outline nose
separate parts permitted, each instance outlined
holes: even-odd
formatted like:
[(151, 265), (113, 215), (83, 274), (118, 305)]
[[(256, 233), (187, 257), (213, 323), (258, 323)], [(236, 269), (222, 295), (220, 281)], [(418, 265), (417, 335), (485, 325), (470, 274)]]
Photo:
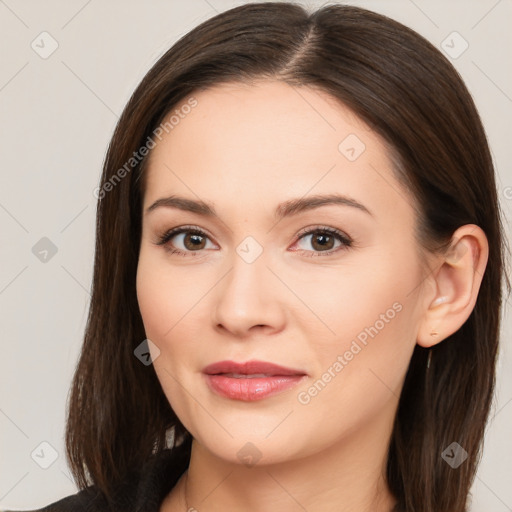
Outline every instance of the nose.
[(250, 336), (258, 330), (269, 334), (281, 331), (284, 327), (286, 319), (284, 303), (285, 292), (273, 272), (268, 268), (266, 259), (263, 252), (255, 261), (249, 263), (237, 254), (233, 256), (231, 268), (215, 289), (213, 316), (213, 325), (218, 329), (226, 331), (238, 338), (244, 338)]

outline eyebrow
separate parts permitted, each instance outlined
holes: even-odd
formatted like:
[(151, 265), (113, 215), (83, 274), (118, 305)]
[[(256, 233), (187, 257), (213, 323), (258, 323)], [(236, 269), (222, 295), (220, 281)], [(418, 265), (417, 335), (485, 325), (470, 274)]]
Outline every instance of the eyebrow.
[[(286, 217), (296, 215), (302, 212), (328, 205), (339, 205), (352, 207), (373, 216), (372, 212), (362, 204), (354, 199), (340, 194), (330, 194), (326, 195), (316, 195), (293, 199), (288, 200), (279, 204), (275, 209), (274, 216), (276, 220), (280, 220)], [(148, 214), (158, 208), (163, 207), (175, 208), (207, 217), (212, 217), (217, 216), (214, 206), (210, 203), (200, 200), (195, 200), (189, 199), (179, 196), (174, 195), (168, 197), (160, 198), (147, 208), (145, 214)]]

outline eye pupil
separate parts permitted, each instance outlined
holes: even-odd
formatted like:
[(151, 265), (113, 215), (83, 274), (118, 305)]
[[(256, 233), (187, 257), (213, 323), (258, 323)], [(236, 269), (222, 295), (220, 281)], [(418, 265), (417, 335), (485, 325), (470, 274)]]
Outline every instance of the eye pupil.
[[(202, 246), (200, 247), (201, 243), (205, 244), (204, 243), (204, 239), (205, 238), (200, 235), (196, 234), (191, 234), (184, 237), (184, 244), (187, 248), (188, 249), (192, 249), (203, 248)], [(191, 246), (188, 246), (187, 241), (193, 242)]]
[(320, 239), (319, 246), (322, 249), (328, 249), (332, 248), (332, 243), (327, 247), (328, 243), (329, 240), (331, 243), (334, 239), (332, 236), (323, 234), (318, 234), (313, 237), (313, 245), (314, 247), (316, 241)]

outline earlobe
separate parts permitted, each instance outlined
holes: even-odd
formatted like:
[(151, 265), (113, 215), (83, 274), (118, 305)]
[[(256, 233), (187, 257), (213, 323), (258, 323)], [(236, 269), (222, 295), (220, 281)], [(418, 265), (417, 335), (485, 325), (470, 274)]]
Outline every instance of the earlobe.
[(436, 291), (435, 298), (430, 300), (419, 326), (417, 337), (417, 342), (420, 346), (430, 347), (440, 342), (458, 330), (466, 321), (474, 308), (487, 262), (488, 256), (488, 243), (484, 232), (480, 227), (472, 224), (462, 226), (454, 232), (449, 250), (444, 255), (440, 256), (437, 272), (432, 275), (433, 282)]

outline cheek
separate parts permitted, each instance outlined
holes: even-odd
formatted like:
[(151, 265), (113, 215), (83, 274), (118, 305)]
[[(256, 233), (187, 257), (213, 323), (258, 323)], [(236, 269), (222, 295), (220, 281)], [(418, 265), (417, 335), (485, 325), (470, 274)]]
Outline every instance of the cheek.
[(157, 268), (153, 265), (141, 254), (137, 270), (136, 283), (138, 305), (140, 310), (146, 333), (149, 339), (156, 338), (155, 334), (162, 329), (162, 321), (165, 317), (164, 311), (168, 306), (167, 302), (162, 300), (164, 288), (161, 281), (158, 277), (159, 274)]
[[(390, 421), (397, 404), (414, 345), (414, 333), (411, 315), (414, 311), (410, 301), (406, 301), (404, 295), (389, 289), (379, 292), (372, 286), (371, 300), (355, 299), (348, 301), (346, 309), (338, 311), (338, 316), (332, 319), (332, 326), (338, 335), (331, 340), (327, 337), (315, 340), (314, 354), (316, 358), (315, 373), (307, 384), (297, 392), (297, 411), (304, 419), (304, 429), (310, 431), (311, 436), (317, 435), (316, 429), (321, 428), (325, 438), (343, 436), (374, 424), (374, 428), (383, 428), (385, 421)], [(322, 418), (322, 427), (306, 418)]]
[[(199, 291), (190, 284), (182, 281), (187, 273), (178, 271), (171, 273), (168, 265), (162, 264), (158, 255), (141, 250), (136, 279), (137, 299), (143, 322), (146, 336), (159, 348), (158, 356), (153, 358), (154, 370), (171, 407), (185, 423), (187, 428), (194, 430), (188, 420), (190, 413), (186, 394), (177, 382), (186, 382), (186, 377), (192, 373), (190, 363), (192, 354), (198, 350), (197, 343), (200, 333), (191, 328), (187, 314), (197, 300), (190, 296)], [(179, 293), (179, 289), (188, 290), (188, 293)], [(193, 325), (202, 324), (195, 321)]]
[(316, 286), (303, 287), (300, 293), (308, 297), (308, 306), (323, 320), (323, 335), (310, 337), (314, 352), (317, 358), (316, 375), (329, 388), (343, 390), (342, 396), (347, 400), (357, 397), (398, 394), (415, 344), (416, 325), (418, 321), (416, 307), (417, 295), (413, 292), (421, 281), (421, 270), (410, 249), (402, 251), (391, 251), (386, 255), (382, 252), (351, 266), (350, 271), (337, 272), (334, 279), (326, 280), (323, 295)]
[(171, 336), (174, 329), (182, 323), (186, 323), (186, 316), (207, 290), (206, 286), (201, 285), (204, 281), (192, 272), (178, 267), (173, 269), (166, 261), (166, 257), (163, 251), (146, 250), (142, 249), (138, 264), (136, 280), (137, 300), (147, 335), (151, 340), (151, 335), (157, 340), (163, 341)]
[[(415, 303), (416, 297), (412, 292), (420, 282), (421, 278), (420, 270), (412, 257), (407, 257), (405, 253), (391, 252), (385, 257), (383, 249), (379, 254), (369, 252), (362, 257), (354, 258), (344, 266), (334, 269), (326, 267), (317, 269), (313, 279), (305, 279), (304, 274), (293, 276), (294, 292), (301, 298), (312, 314), (296, 316), (295, 320), (301, 321), (304, 329), (315, 326), (316, 336), (311, 339), (320, 351), (323, 347), (338, 348), (358, 336), (364, 342), (366, 329), (375, 326), (379, 333), (389, 333), (394, 330), (399, 331), (404, 327), (404, 317), (411, 317), (410, 305)], [(407, 313), (398, 311), (407, 309)], [(386, 337), (379, 334), (379, 338)]]
[(165, 393), (169, 396), (179, 397), (183, 392), (176, 383), (176, 379), (183, 382), (196, 372), (198, 354), (203, 354), (207, 336), (205, 328), (208, 324), (208, 307), (207, 292), (213, 285), (207, 275), (199, 276), (197, 270), (177, 266), (173, 268), (159, 251), (141, 251), (136, 277), (137, 299), (146, 335), (159, 349), (159, 355), (154, 361), (154, 367)]

